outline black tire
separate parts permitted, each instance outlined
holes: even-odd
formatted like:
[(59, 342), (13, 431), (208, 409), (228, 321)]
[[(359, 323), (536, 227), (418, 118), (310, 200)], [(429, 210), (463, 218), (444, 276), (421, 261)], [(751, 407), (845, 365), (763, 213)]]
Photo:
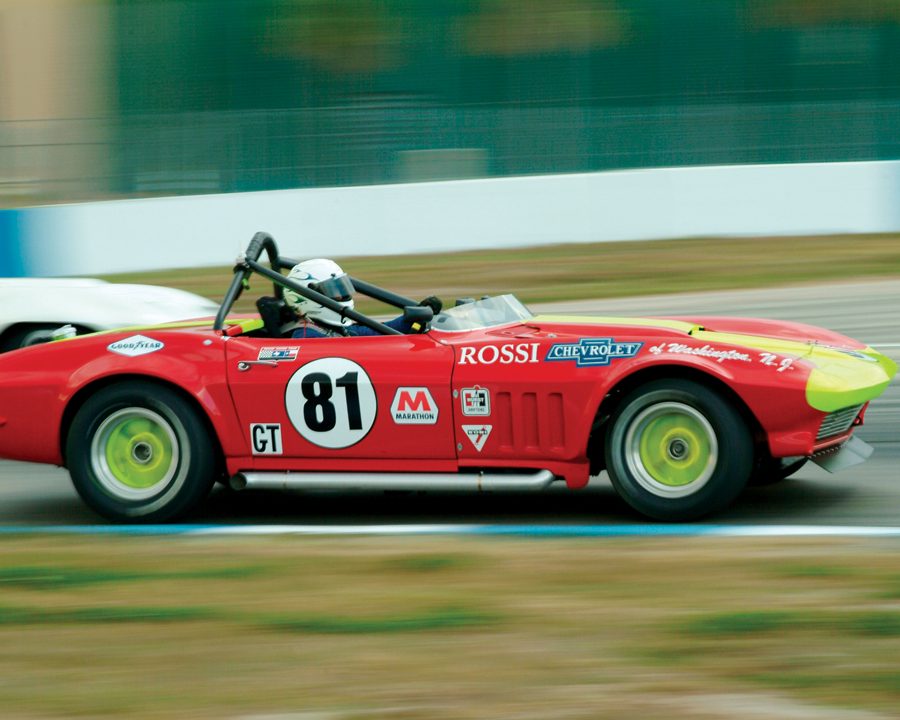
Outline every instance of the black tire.
[(752, 486), (763, 486), (775, 484), (784, 480), (798, 472), (807, 462), (809, 458), (803, 457), (773, 458), (765, 454), (758, 459), (749, 479), (748, 484)]
[(149, 382), (134, 381), (107, 387), (88, 399), (74, 417), (66, 441), (67, 463), (76, 491), (92, 509), (108, 519), (119, 522), (161, 522), (178, 518), (191, 510), (207, 496), (215, 480), (217, 465), (217, 445), (203, 419), (191, 404), (171, 389)]
[(614, 412), (607, 427), (605, 446), (606, 466), (612, 482), (619, 495), (638, 512), (660, 521), (690, 521), (722, 509), (735, 499), (745, 486), (753, 466), (753, 445), (747, 426), (739, 412), (714, 390), (692, 380), (673, 379), (650, 382), (627, 395)]

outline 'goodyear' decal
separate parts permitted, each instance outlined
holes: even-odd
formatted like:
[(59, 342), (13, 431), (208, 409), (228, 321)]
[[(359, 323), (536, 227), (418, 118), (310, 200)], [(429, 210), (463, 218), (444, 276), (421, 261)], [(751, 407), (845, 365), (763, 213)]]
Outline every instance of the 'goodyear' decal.
[(142, 335), (134, 335), (110, 344), (107, 346), (107, 350), (114, 353), (130, 357), (135, 357), (155, 352), (164, 348), (164, 343)]

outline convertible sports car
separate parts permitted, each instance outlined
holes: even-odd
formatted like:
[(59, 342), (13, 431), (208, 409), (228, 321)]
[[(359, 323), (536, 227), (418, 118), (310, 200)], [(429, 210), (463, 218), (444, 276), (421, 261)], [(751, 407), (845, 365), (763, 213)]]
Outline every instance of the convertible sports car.
[(213, 315), (218, 309), (212, 301), (185, 291), (165, 287), (107, 282), (91, 278), (0, 278), (0, 352), (6, 351), (49, 340), (54, 330), (69, 324), (74, 332), (80, 334), (135, 325), (147, 325)]
[[(771, 482), (788, 476), (809, 458), (833, 470), (863, 460), (871, 450), (853, 435), (870, 401), (885, 389), (898, 368), (890, 359), (847, 337), (807, 325), (740, 318), (640, 319), (533, 316), (513, 295), (462, 301), (440, 313), (353, 277), (354, 290), (399, 308), (418, 333), (404, 334), (284, 276), (297, 261), (281, 257), (272, 236), (258, 232), (236, 265), (234, 277), (215, 319), (102, 332), (20, 349), (0, 356), (0, 457), (67, 466), (80, 496), (97, 512), (115, 521), (158, 522), (182, 516), (200, 503), (217, 480), (233, 487), (310, 489), (541, 490), (559, 481), (575, 491), (605, 468), (617, 492), (637, 511), (668, 522), (693, 519), (726, 507), (748, 482)], [(376, 331), (378, 335), (291, 339), (294, 317), (283, 304), (285, 287)], [(273, 295), (257, 301), (260, 317), (228, 317), (232, 306), (254, 273), (272, 282)], [(265, 250), (270, 267), (258, 262)]]

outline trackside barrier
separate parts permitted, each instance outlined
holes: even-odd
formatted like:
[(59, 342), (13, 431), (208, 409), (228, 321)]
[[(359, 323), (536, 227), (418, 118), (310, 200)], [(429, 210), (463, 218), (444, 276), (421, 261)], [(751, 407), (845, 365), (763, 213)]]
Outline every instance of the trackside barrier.
[(265, 230), (292, 256), (398, 254), (551, 244), (710, 236), (752, 236), (890, 232), (900, 230), (900, 161), (877, 162), (691, 167), (338, 188), (325, 188), (100, 202), (0, 211), (0, 276), (92, 275), (176, 267), (227, 265), (239, 254), (256, 231)]

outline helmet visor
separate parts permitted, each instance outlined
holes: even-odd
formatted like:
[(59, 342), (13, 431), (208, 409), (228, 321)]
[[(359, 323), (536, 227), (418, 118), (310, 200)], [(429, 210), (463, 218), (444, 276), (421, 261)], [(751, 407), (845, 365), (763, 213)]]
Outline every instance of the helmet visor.
[(310, 288), (333, 300), (341, 302), (346, 302), (352, 299), (354, 288), (348, 275), (344, 274), (343, 275), (326, 279), (309, 285)]

